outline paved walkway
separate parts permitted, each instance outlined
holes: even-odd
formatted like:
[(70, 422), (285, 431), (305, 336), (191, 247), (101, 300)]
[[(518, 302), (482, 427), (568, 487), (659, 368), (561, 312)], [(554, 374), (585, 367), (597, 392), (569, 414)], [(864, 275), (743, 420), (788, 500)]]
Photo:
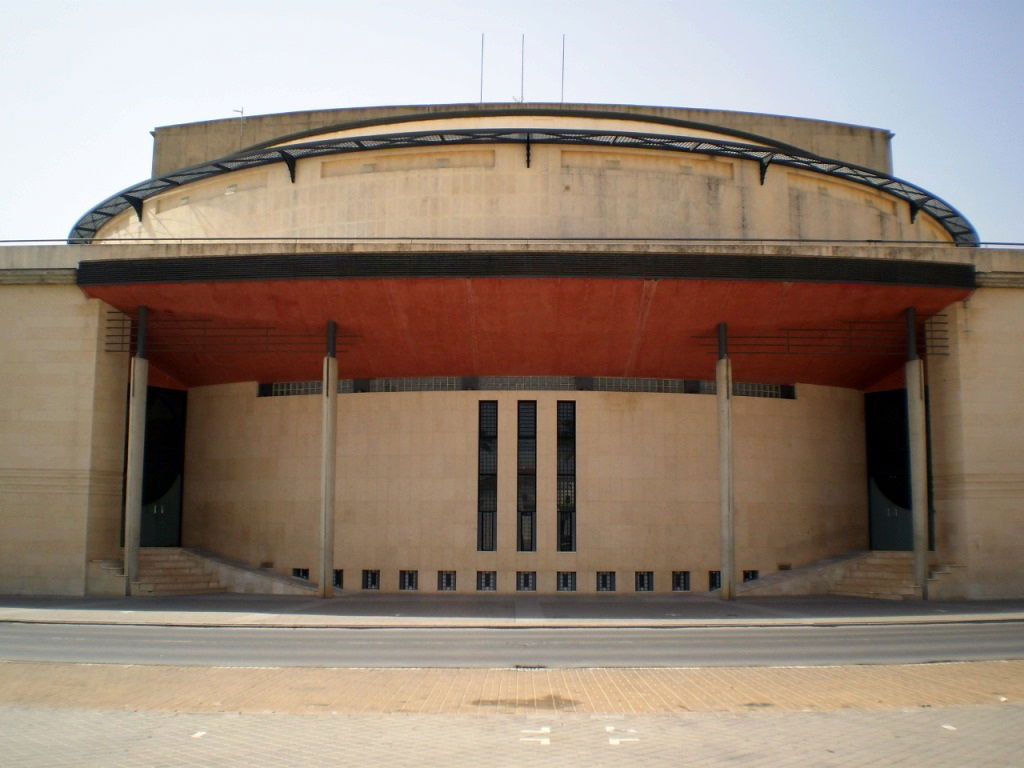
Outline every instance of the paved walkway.
[(1020, 765), (1024, 747), (1024, 707), (968, 707), (829, 712), (690, 713), (641, 716), (545, 715), (536, 717), (501, 715), (483, 718), (404, 714), (387, 716), (194, 714), (105, 712), (71, 709), (50, 711), (44, 716), (32, 708), (0, 706), (0, 740), (6, 765), (37, 768), (186, 767), (316, 766), (463, 767), (585, 766), (589, 768), (636, 766), (779, 768), (834, 768), (856, 766), (920, 766), (924, 768), (1003, 768)]

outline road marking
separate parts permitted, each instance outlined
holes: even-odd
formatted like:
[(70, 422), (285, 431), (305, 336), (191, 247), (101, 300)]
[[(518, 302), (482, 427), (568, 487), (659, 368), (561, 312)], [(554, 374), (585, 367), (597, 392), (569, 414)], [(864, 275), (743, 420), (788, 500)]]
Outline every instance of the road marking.
[(610, 735), (617, 731), (624, 733), (628, 733), (633, 734), (637, 732), (636, 729), (628, 728), (622, 729), (618, 729), (613, 726), (606, 726), (605, 729), (606, 733), (609, 734), (608, 739), (609, 745), (614, 746), (618, 746), (625, 742), (638, 742), (639, 738), (634, 737), (616, 736)]
[(204, 731), (199, 731), (193, 734), (192, 733), (192, 738), (197, 739), (203, 737), (208, 732)]
[[(547, 736), (540, 736), (538, 737), (521, 737), (519, 741), (532, 742), (536, 742), (545, 746), (550, 745), (550, 738)], [(538, 729), (524, 729), (519, 732), (526, 734), (550, 734), (551, 730), (550, 726), (543, 726)]]
[(943, 724), (941, 727), (944, 729), (952, 731), (956, 731), (957, 729), (955, 726), (947, 724)]

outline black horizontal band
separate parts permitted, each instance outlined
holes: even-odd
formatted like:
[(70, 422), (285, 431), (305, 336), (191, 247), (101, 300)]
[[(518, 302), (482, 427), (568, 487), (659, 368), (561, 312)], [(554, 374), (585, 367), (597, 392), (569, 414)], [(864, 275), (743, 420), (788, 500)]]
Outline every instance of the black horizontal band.
[(751, 280), (938, 286), (973, 289), (976, 283), (974, 265), (890, 260), (816, 257), (705, 254), (567, 253), (501, 253), (395, 253), (272, 255), (82, 261), (78, 269), (79, 286), (158, 283), (371, 278), (532, 277)]

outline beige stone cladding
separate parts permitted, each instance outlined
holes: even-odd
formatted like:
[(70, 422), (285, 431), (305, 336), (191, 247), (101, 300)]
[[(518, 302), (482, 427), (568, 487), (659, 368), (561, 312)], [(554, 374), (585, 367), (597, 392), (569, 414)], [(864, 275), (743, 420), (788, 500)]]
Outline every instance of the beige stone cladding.
[(283, 163), (243, 170), (176, 187), (146, 200), (141, 221), (130, 208), (111, 219), (99, 232), (98, 238), (253, 237), (324, 237), (627, 238), (863, 240), (949, 242), (949, 235), (926, 213), (911, 221), (906, 203), (880, 190), (816, 173), (773, 166), (761, 184), (760, 167), (755, 161), (655, 150), (535, 144), (528, 167), (522, 145), (485, 145), (378, 150), (300, 159), (293, 184)]
[(952, 306), (946, 313), (950, 330), (950, 354), (929, 359), (937, 549), (935, 564), (960, 566), (957, 591), (949, 595), (976, 598), (1016, 597), (1024, 593), (1024, 344), (1024, 288), (979, 288), (968, 301)]
[[(476, 590), (476, 571), (497, 571), (497, 591), (514, 591), (516, 571), (536, 571), (538, 592), (554, 592), (557, 571), (576, 572), (578, 592), (595, 592), (597, 571), (616, 571), (618, 591), (633, 591), (635, 571), (653, 571), (655, 591), (670, 591), (673, 571), (690, 571), (693, 592), (707, 589), (708, 571), (718, 569), (717, 446), (714, 397), (697, 395), (554, 391), (360, 393), (339, 396), (335, 566), (344, 570), (345, 589), (360, 589), (362, 570), (379, 570), (382, 591), (397, 591), (399, 570), (418, 570), (420, 592), (436, 591), (438, 570), (456, 571), (458, 592)], [(316, 570), (320, 410), (318, 396), (257, 397), (255, 383), (192, 388), (189, 395), (184, 543), (290, 575), (294, 567)], [(799, 385), (797, 400), (740, 397), (736, 399), (738, 543), (737, 568), (770, 572), (783, 562), (795, 566), (867, 545), (862, 398), (857, 391)], [(577, 551), (555, 551), (556, 405), (562, 399), (577, 403)], [(478, 402), (495, 399), (499, 412), (497, 552), (477, 552)], [(522, 399), (537, 402), (537, 551), (516, 552), (517, 404)]]
[(7, 285), (0, 285), (0, 388), (5, 393), (0, 410), (0, 594), (85, 594), (88, 559), (118, 557), (125, 394), (127, 362), (124, 354), (103, 351), (106, 305), (86, 297), (73, 285)]

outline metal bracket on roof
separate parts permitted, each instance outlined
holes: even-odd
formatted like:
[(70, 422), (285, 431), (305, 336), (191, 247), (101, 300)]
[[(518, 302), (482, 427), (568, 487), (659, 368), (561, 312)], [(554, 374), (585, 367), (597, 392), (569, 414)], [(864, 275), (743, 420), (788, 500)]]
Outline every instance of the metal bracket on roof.
[(278, 151), (278, 153), (287, 166), (289, 172), (291, 183), (295, 184), (296, 174), (296, 158), (292, 155), (284, 151)]
[(774, 158), (774, 154), (769, 154), (760, 157), (759, 162), (760, 184), (764, 186), (768, 168)]
[(136, 213), (138, 221), (142, 221), (143, 205), (143, 199), (126, 194), (121, 196), (125, 201), (129, 203)]
[(526, 166), (528, 169), (531, 165), (531, 135), (529, 131), (526, 134), (525, 146), (526, 158)]
[(908, 200), (908, 202), (910, 213), (910, 222), (913, 224), (919, 211), (923, 208), (923, 204), (921, 202), (913, 200)]

